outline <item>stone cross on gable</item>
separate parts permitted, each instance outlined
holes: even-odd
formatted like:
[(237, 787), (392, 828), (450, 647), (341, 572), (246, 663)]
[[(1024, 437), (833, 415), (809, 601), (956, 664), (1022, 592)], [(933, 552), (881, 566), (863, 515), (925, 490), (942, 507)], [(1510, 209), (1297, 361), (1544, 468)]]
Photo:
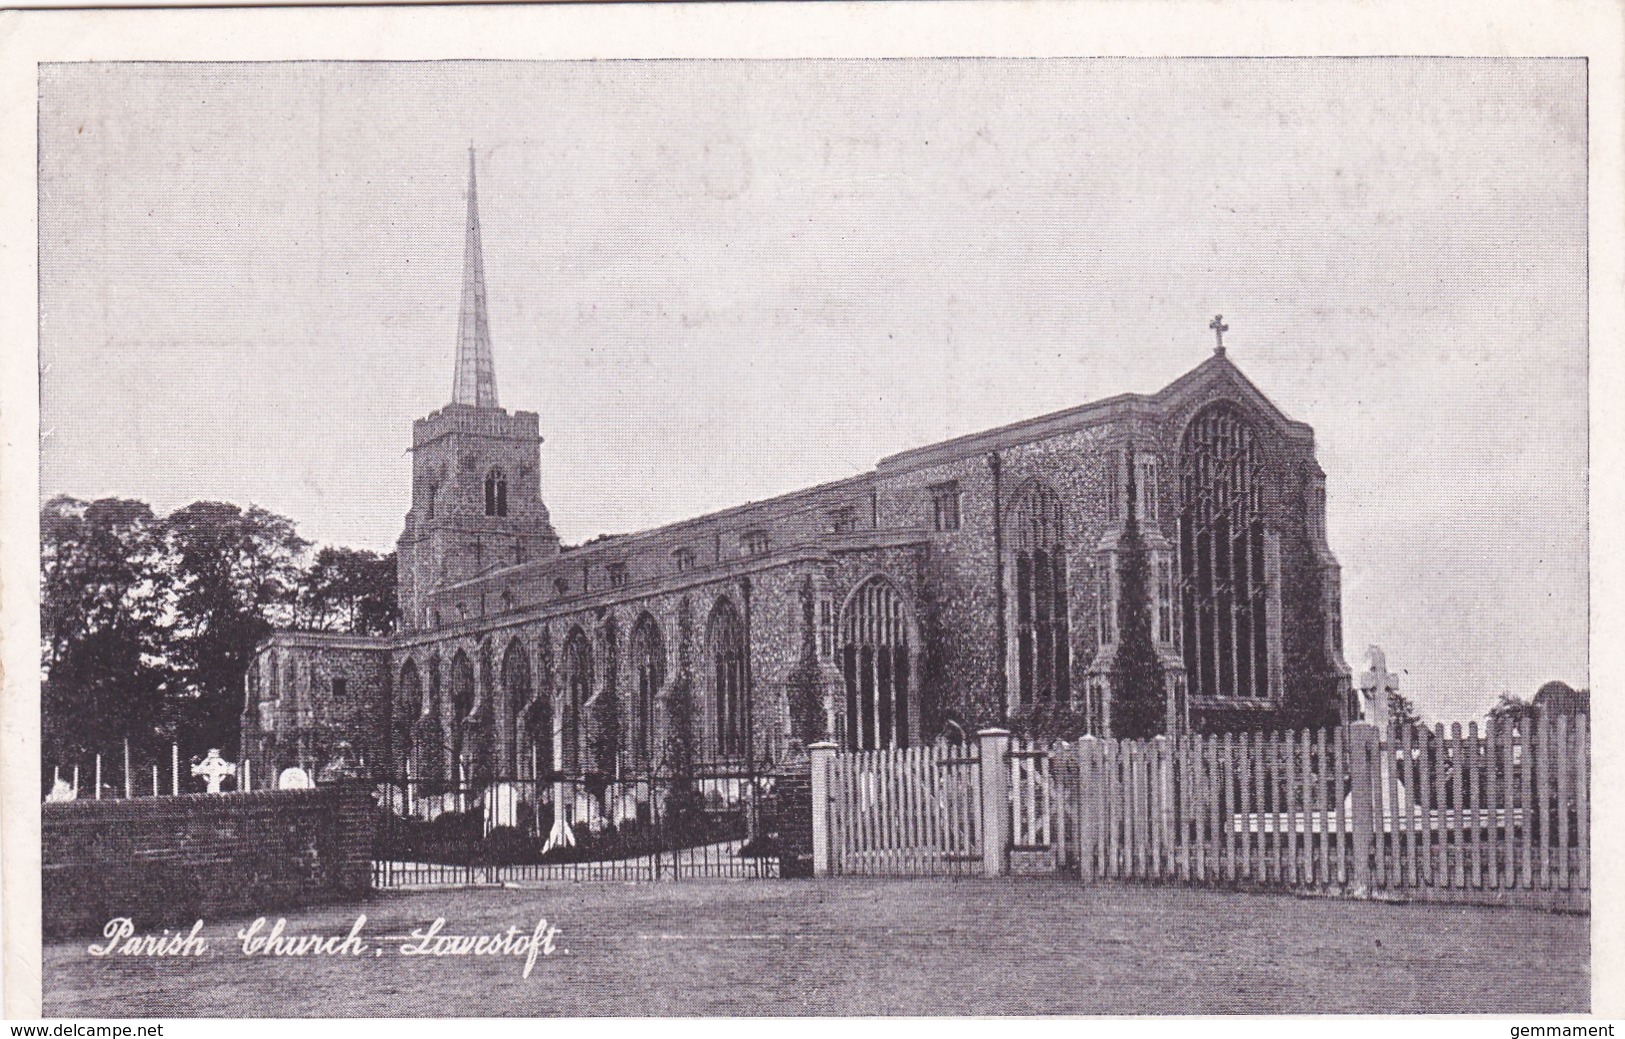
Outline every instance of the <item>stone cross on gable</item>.
[(237, 766), (221, 759), (218, 749), (210, 749), (205, 758), (191, 768), (191, 775), (204, 777), (208, 784), (207, 793), (220, 793), (221, 782), (225, 777), (235, 775)]
[(1208, 327), (1215, 332), (1217, 340), (1215, 351), (1215, 356), (1224, 357), (1226, 352), (1223, 342), (1223, 334), (1229, 330), (1229, 326), (1223, 322), (1222, 315), (1216, 315)]
[(1371, 666), (1360, 678), (1359, 684), (1364, 720), (1374, 725), (1380, 730), (1386, 730), (1389, 720), (1388, 715), (1389, 697), (1399, 691), (1399, 676), (1387, 671), (1385, 653), (1375, 645), (1368, 647), (1367, 655)]

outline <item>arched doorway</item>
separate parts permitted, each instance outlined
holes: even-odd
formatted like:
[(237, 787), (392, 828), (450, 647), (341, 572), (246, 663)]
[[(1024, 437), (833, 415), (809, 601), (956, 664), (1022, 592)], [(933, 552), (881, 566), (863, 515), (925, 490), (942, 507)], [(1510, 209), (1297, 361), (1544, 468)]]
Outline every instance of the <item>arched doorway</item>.
[(915, 709), (910, 687), (912, 666), (912, 621), (909, 609), (890, 581), (878, 575), (865, 581), (850, 595), (842, 611), (842, 665), (845, 683), (844, 742), (849, 750), (883, 749), (909, 746), (911, 731), (917, 727), (910, 712)]

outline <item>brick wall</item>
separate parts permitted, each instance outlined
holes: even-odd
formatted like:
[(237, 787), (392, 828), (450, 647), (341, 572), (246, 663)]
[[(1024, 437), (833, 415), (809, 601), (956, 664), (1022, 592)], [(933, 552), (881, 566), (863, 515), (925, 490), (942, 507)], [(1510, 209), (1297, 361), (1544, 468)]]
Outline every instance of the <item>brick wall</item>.
[(46, 937), (99, 932), (109, 918), (128, 915), (138, 929), (189, 924), (197, 918), (260, 912), (366, 895), (369, 888), (376, 814), (368, 784), (346, 783), (301, 790), (53, 803), (42, 805), (42, 918)]

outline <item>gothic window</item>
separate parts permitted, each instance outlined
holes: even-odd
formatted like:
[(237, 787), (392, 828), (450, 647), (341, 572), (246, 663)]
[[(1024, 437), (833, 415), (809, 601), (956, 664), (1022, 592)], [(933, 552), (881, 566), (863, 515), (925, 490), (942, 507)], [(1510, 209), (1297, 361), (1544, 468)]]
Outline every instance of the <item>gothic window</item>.
[(692, 549), (678, 548), (672, 552), (673, 567), (677, 573), (685, 573), (693, 569), (695, 564), (695, 557)]
[(743, 627), (737, 610), (728, 598), (720, 598), (713, 610), (709, 622), (707, 642), (711, 665), (716, 732), (715, 748), (719, 756), (725, 759), (743, 756), (747, 747), (747, 723), (744, 699), (744, 648)]
[(1122, 456), (1119, 451), (1113, 450), (1108, 453), (1106, 486), (1107, 498), (1107, 514), (1108, 522), (1114, 524), (1121, 520), (1121, 476)]
[(1157, 638), (1159, 642), (1170, 643), (1174, 641), (1172, 560), (1164, 556), (1159, 556), (1156, 561), (1156, 588)]
[(651, 767), (655, 761), (655, 703), (665, 682), (665, 650), (659, 628), (651, 616), (645, 612), (634, 626), (631, 647), (631, 657), (634, 683), (633, 698), (628, 737), (633, 764), (637, 767)]
[(766, 531), (757, 529), (744, 532), (741, 541), (744, 554), (748, 556), (759, 556), (767, 553), (770, 543), (769, 536)]
[(581, 722), (583, 706), (591, 697), (593, 685), (593, 667), (590, 643), (580, 627), (571, 630), (564, 643), (562, 667), (563, 690), (562, 721), (563, 768), (572, 771), (579, 769), (581, 761)]
[(426, 505), (426, 519), (435, 519), (436, 499), (438, 489), (437, 485), (432, 484), (428, 486)]
[(1208, 406), (1193, 419), (1184, 436), (1181, 452), (1180, 581), (1184, 632), (1184, 655), (1192, 694), (1199, 697), (1263, 697), (1269, 695), (1263, 503), (1263, 457), (1251, 425), (1235, 406), (1222, 402)]
[(499, 469), (492, 469), (486, 478), (484, 487), (485, 501), (485, 512), (486, 516), (503, 517), (507, 516), (507, 482), (504, 473)]
[(624, 588), (628, 583), (628, 572), (626, 563), (612, 563), (607, 568), (609, 584), (611, 588)]
[(1099, 640), (1102, 647), (1108, 646), (1116, 641), (1117, 618), (1114, 573), (1108, 564), (1101, 568), (1098, 581), (1097, 600), (1099, 615), (1098, 622)]
[(553, 583), (555, 597), (562, 598), (568, 595), (569, 591), (569, 586), (566, 579), (562, 577), (557, 577)]
[(1032, 480), (1021, 490), (1012, 508), (1011, 541), (1014, 554), (1017, 686), (1020, 704), (1070, 700), (1070, 649), (1066, 554), (1063, 532), (1063, 513), (1060, 498), (1050, 485)]
[(883, 749), (909, 745), (909, 691), (911, 661), (908, 615), (904, 601), (891, 583), (882, 577), (873, 577), (858, 588), (849, 599), (842, 616), (842, 667), (845, 685), (844, 724), (846, 747), (851, 750)]
[(520, 640), (514, 638), (503, 655), (502, 683), (508, 706), (507, 717), (511, 730), (514, 767), (520, 779), (542, 779), (551, 771), (552, 757), (551, 706), (544, 697), (535, 697), (528, 654)]
[(1138, 505), (1138, 516), (1143, 522), (1156, 523), (1158, 515), (1158, 502), (1156, 472), (1156, 461), (1154, 457), (1142, 457), (1137, 462), (1138, 466), (1136, 484), (1139, 498)]
[(838, 534), (843, 533), (851, 533), (857, 529), (857, 509), (853, 506), (842, 506), (831, 511), (830, 516), (831, 531)]
[(960, 529), (960, 491), (956, 480), (930, 486), (929, 490), (932, 502), (934, 530), (939, 532), (954, 531)]
[(475, 678), (473, 664), (465, 653), (459, 650), (451, 663), (451, 704), (453, 713), (451, 731), (451, 752), (458, 771), (454, 774), (460, 782), (472, 779), (476, 767), (474, 741), (471, 737), (469, 719), (475, 700)]
[(413, 736), (414, 726), (422, 712), (422, 684), (415, 662), (409, 659), (403, 664), (393, 712), (392, 731), (393, 753), (398, 763), (398, 774), (406, 779), (420, 778), (422, 774), (423, 756), (421, 748), (414, 745)]
[(832, 659), (834, 652), (834, 614), (833, 603), (829, 598), (825, 597), (819, 600), (818, 609), (819, 654), (821, 659), (828, 660)]

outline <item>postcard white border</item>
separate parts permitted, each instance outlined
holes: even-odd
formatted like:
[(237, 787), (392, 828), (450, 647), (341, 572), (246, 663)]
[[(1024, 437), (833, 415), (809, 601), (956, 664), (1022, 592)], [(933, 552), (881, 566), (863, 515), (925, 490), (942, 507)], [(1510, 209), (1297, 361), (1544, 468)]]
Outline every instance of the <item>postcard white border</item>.
[(1625, 816), (1625, 715), (1617, 699), (1625, 677), (1621, 616), (1625, 609), (1625, 562), (1616, 537), (1625, 508), (1620, 469), (1625, 353), (1625, 210), (1622, 206), (1625, 6), (1605, 0), (1480, 0), (1436, 3), (1239, 0), (1074, 0), (1070, 2), (620, 4), (0, 12), (0, 392), (0, 731), (4, 972), (6, 1017), (37, 1017), (40, 1011), (38, 735), (38, 549), (36, 151), (37, 66), (43, 62), (158, 60), (201, 61), (663, 58), (779, 58), (917, 56), (1316, 56), (1329, 55), (1587, 56), (1590, 112), (1592, 686), (1594, 697), (1593, 1001), (1595, 1017), (1625, 1015), (1625, 940), (1618, 929), (1625, 903), (1619, 824)]

